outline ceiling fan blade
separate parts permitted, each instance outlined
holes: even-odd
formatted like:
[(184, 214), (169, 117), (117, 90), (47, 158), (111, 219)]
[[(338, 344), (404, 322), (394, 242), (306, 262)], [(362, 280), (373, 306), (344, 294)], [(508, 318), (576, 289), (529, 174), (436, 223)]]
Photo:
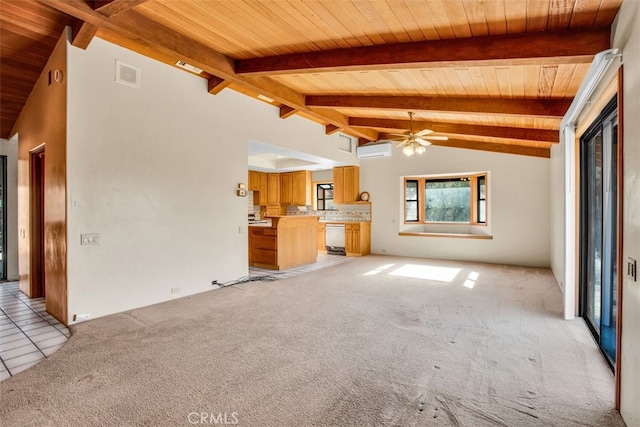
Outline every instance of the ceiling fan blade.
[(433, 131), (429, 129), (424, 129), (416, 133), (416, 136), (420, 137), (423, 136), (433, 133)]
[(395, 146), (395, 148), (398, 148), (404, 145), (405, 145), (406, 141), (407, 140), (404, 140), (402, 141)]
[(387, 135), (401, 137), (406, 138), (409, 134), (410, 133), (406, 132), (401, 134), (397, 133), (391, 133)]
[(416, 138), (416, 142), (424, 146), (428, 146), (431, 145), (431, 142), (428, 141), (421, 138)]
[(445, 141), (449, 139), (447, 138), (449, 137), (445, 136), (431, 135), (433, 136), (428, 136), (427, 139), (435, 140), (440, 141)]

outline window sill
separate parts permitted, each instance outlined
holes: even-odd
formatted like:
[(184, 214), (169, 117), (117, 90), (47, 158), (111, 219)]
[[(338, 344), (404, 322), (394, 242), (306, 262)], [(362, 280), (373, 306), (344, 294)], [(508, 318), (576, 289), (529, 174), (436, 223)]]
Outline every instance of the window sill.
[(406, 236), (429, 237), (435, 237), (454, 238), (477, 239), (481, 239), (490, 240), (494, 238), (490, 235), (488, 235), (465, 233), (452, 233), (430, 232), (399, 232), (399, 236)]

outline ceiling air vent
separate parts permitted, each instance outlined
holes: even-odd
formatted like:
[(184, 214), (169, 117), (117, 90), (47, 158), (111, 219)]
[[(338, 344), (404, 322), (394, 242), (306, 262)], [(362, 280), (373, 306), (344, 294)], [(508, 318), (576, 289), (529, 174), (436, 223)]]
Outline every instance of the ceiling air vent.
[(115, 81), (121, 84), (136, 88), (140, 88), (140, 77), (141, 69), (137, 67), (127, 64), (116, 59)]
[(348, 136), (341, 134), (339, 134), (339, 150), (345, 152), (349, 153), (353, 153), (353, 146), (352, 139)]
[(203, 70), (196, 67), (183, 61), (179, 60), (180, 61), (177, 61), (175, 65), (188, 71), (198, 74), (202, 73)]

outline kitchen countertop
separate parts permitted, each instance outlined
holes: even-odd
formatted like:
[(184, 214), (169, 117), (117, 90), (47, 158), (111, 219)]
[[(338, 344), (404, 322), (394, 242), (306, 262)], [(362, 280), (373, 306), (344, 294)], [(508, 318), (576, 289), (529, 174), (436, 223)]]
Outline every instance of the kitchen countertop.
[(248, 223), (249, 228), (250, 227), (272, 227), (272, 225), (271, 221), (266, 221), (268, 222), (250, 223), (252, 222)]
[(355, 224), (366, 223), (370, 223), (371, 221), (350, 221), (344, 220), (346, 221), (325, 220), (321, 220), (318, 222), (325, 224)]
[[(319, 219), (319, 223), (324, 224), (352, 224), (369, 223), (372, 221), (360, 221), (346, 220), (342, 221), (330, 220), (325, 220)], [(273, 222), (268, 218), (281, 218), (279, 217), (267, 217), (267, 223), (258, 222), (260, 223), (248, 223), (248, 226), (253, 227), (271, 227)], [(296, 217), (307, 217), (309, 216), (295, 215), (288, 216), (280, 216), (283, 217), (289, 218)]]

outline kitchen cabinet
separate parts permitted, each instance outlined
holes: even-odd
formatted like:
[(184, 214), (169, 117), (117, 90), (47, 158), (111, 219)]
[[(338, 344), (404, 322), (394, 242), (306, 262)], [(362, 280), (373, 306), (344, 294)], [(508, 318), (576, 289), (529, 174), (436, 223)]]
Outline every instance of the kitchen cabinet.
[(280, 174), (280, 203), (283, 205), (293, 205), (293, 192), (292, 194), (293, 186), (293, 173), (289, 172)]
[(249, 171), (249, 175), (248, 180), (249, 182), (248, 187), (249, 191), (260, 191), (261, 179), (261, 175), (265, 174), (264, 173), (256, 171)]
[(334, 167), (333, 172), (334, 198), (334, 203), (338, 205), (341, 204), (347, 204), (354, 203), (358, 200), (359, 192), (359, 166), (346, 166), (344, 167)]
[(277, 264), (277, 230), (273, 228), (261, 227), (250, 227), (249, 233), (250, 245), (249, 260), (251, 265), (258, 264), (262, 264), (273, 265)]
[(312, 192), (311, 171), (297, 171), (292, 173), (292, 204), (298, 206), (312, 205)]
[(349, 223), (345, 224), (345, 249), (347, 256), (362, 256), (370, 253), (371, 246), (370, 239), (371, 239), (370, 226), (370, 222), (363, 222), (359, 223)]
[(267, 176), (267, 205), (280, 205), (280, 174), (274, 173), (268, 173)]
[(283, 270), (302, 265), (316, 262), (318, 250), (317, 248), (318, 216), (273, 216), (271, 226), (249, 225), (249, 262), (251, 266), (277, 270)]
[[(260, 183), (258, 195), (257, 199), (260, 206), (266, 206), (268, 203), (267, 192), (268, 194), (268, 190), (267, 173), (260, 173)], [(256, 203), (256, 199), (254, 195), (254, 206)]]
[(318, 252), (322, 253), (326, 253), (325, 232), (325, 224), (323, 223), (318, 223), (318, 233), (317, 237), (318, 243)]
[(300, 206), (311, 205), (312, 201), (312, 194), (311, 171), (301, 171), (280, 173), (266, 173), (254, 171), (249, 171), (249, 190), (257, 193), (254, 196), (254, 205), (270, 206), (269, 212), (277, 214), (285, 209), (279, 210), (272, 208), (278, 204), (284, 206), (291, 205)]

